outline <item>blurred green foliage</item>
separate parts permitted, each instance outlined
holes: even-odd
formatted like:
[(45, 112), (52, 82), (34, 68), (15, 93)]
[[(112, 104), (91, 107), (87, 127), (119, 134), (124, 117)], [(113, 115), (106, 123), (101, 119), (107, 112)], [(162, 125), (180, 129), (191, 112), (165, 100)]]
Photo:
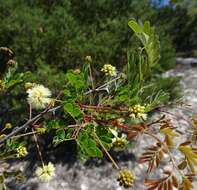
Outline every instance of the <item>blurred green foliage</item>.
[[(32, 70), (36, 76), (40, 65), (49, 65), (50, 69), (55, 71), (49, 76), (53, 78), (55, 72), (58, 74), (70, 68), (74, 68), (82, 64), (83, 58), (87, 55), (91, 55), (96, 65), (100, 66), (106, 63), (118, 65), (125, 64), (127, 51), (132, 48), (135, 42), (127, 25), (129, 18), (135, 18), (143, 20), (149, 20), (158, 12), (152, 8), (147, 0), (143, 0), (139, 2), (135, 0), (118, 1), (112, 0), (108, 1), (104, 0), (97, 0), (93, 1), (83, 0), (79, 2), (75, 0), (47, 1), (18, 0), (14, 1), (10, 0), (5, 1), (0, 0), (0, 45), (13, 49), (17, 56), (17, 60), (21, 71)], [(169, 39), (165, 44), (165, 49), (171, 49)], [(43, 73), (39, 73), (39, 78)]]
[[(52, 89), (55, 93), (60, 89), (64, 88), (67, 78), (65, 74), (68, 69), (74, 68), (82, 68), (85, 62), (84, 57), (88, 55), (92, 55), (94, 74), (99, 81), (100, 74), (95, 70), (99, 70), (103, 65), (108, 63), (120, 68), (127, 64), (127, 52), (131, 53), (140, 43), (134, 34), (129, 28), (127, 24), (129, 19), (134, 18), (141, 21), (150, 20), (151, 24), (155, 26), (155, 32), (159, 34), (161, 58), (159, 60), (159, 64), (155, 65), (153, 69), (156, 73), (175, 67), (175, 46), (178, 51), (193, 50), (196, 46), (196, 29), (195, 27), (196, 17), (187, 11), (191, 10), (182, 6), (154, 7), (148, 0), (96, 0), (92, 1), (88, 0), (81, 0), (80, 2), (76, 0), (11, 0), (0, 0), (0, 46), (11, 48), (15, 53), (18, 64), (18, 72), (32, 71), (28, 76), (28, 81), (32, 81), (37, 83), (41, 83)], [(1, 105), (0, 115), (7, 113), (19, 115), (19, 113), (24, 113), (24, 109), (21, 105), (23, 104), (25, 95), (23, 88), (17, 87), (15, 91), (9, 94), (2, 100)], [(8, 114), (2, 120), (10, 118)], [(9, 97), (13, 97), (12, 101)], [(11, 111), (8, 107), (12, 107)], [(12, 117), (11, 119), (16, 120)]]
[(158, 11), (156, 18), (155, 16), (155, 21), (160, 27), (161, 31), (163, 30), (172, 39), (173, 45), (177, 52), (184, 52), (186, 56), (191, 56), (195, 55), (192, 51), (196, 50), (197, 48), (197, 1), (195, 0), (171, 0), (171, 4), (168, 6), (159, 8)]

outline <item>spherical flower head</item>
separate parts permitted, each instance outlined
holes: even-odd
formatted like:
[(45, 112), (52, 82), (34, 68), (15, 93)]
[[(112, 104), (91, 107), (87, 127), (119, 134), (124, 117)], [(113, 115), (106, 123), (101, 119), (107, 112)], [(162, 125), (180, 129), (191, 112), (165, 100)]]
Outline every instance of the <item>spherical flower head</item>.
[(105, 75), (110, 76), (116, 76), (117, 75), (116, 68), (110, 64), (105, 64), (101, 70), (101, 71), (105, 73)]
[(42, 85), (37, 84), (35, 85), (31, 88), (27, 90), (28, 96), (27, 100), (28, 102), (32, 107), (32, 108), (37, 109), (42, 109), (46, 108), (51, 102), (53, 100), (49, 97), (51, 97), (51, 91), (47, 88)]
[(26, 147), (22, 146), (20, 146), (16, 149), (17, 153), (16, 157), (17, 155), (17, 158), (25, 157), (28, 153)]
[(46, 182), (50, 180), (51, 180), (51, 178), (55, 176), (55, 169), (54, 165), (50, 162), (49, 161), (48, 165), (44, 165), (43, 167), (39, 167), (37, 168), (35, 174), (36, 172), (36, 175), (41, 181)]
[(119, 173), (117, 181), (119, 181), (119, 185), (122, 186), (126, 187), (124, 188), (129, 188), (133, 186), (134, 182), (134, 176), (132, 172), (129, 170), (127, 169), (123, 169), (119, 171)]

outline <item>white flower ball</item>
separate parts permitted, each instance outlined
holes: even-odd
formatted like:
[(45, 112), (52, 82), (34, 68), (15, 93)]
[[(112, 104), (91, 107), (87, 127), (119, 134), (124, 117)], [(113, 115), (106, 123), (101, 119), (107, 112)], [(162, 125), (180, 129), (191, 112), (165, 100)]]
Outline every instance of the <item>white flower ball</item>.
[(36, 83), (33, 87), (27, 90), (28, 95), (27, 100), (30, 105), (31, 103), (32, 108), (35, 109), (43, 109), (47, 107), (51, 101), (51, 98), (50, 98), (52, 94), (50, 90), (42, 85), (37, 84)]

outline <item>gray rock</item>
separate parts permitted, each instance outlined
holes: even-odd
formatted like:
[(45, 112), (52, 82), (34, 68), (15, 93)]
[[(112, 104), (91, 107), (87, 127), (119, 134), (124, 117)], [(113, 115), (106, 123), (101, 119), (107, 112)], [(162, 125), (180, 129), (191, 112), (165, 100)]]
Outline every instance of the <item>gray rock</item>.
[(176, 58), (177, 65), (178, 64), (189, 65), (193, 66), (197, 66), (197, 58), (192, 57), (190, 58), (183, 58), (180, 57)]
[[(116, 180), (117, 172), (108, 161), (101, 162), (103, 164), (93, 165), (84, 165), (77, 161), (71, 167), (69, 163), (59, 163), (55, 164), (56, 170), (56, 175), (54, 179), (47, 183), (40, 183), (36, 177), (32, 175), (23, 183), (18, 184), (14, 183), (13, 189), (16, 190), (83, 190), (123, 190), (123, 188), (119, 186)], [(183, 89), (185, 103), (189, 105), (187, 108), (169, 108), (166, 110), (170, 112), (175, 115), (167, 114), (167, 117), (172, 120), (173, 124), (182, 132), (188, 131), (189, 125), (184, 118), (185, 117), (190, 116), (196, 112), (197, 108), (197, 68), (186, 67), (182, 68), (182, 67), (175, 70), (172, 70), (166, 73), (165, 76), (180, 76), (181, 74), (182, 80), (181, 82)], [(121, 159), (118, 155), (115, 156), (119, 163), (121, 167), (130, 169), (134, 171), (136, 177), (136, 181), (133, 189), (138, 190), (145, 190), (145, 187), (143, 185), (143, 181), (147, 176), (146, 171), (147, 167), (145, 165), (139, 164), (133, 158), (131, 152), (138, 158), (143, 151), (145, 147), (153, 142), (153, 140), (144, 136), (143, 138), (139, 139), (138, 143), (133, 146), (125, 155), (128, 158), (125, 160)], [(160, 177), (163, 171), (162, 166), (165, 164), (162, 162), (160, 168), (154, 173), (149, 177)], [(21, 166), (18, 163), (16, 167), (22, 167), (24, 171), (28, 171), (28, 162), (26, 162)], [(174, 151), (177, 163), (180, 159), (181, 154), (177, 151)], [(185, 135), (181, 141), (187, 140), (187, 135)], [(194, 189), (197, 189), (197, 185), (195, 182)], [(166, 157), (164, 158), (167, 160), (170, 158)], [(157, 118), (157, 115), (153, 116)]]

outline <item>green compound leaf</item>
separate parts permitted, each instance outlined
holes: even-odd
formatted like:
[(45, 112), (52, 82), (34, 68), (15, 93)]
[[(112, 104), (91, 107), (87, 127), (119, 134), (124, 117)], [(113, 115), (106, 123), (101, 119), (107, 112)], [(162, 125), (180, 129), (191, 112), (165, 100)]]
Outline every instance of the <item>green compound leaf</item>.
[(45, 124), (47, 128), (48, 132), (49, 131), (53, 129), (59, 129), (60, 127), (60, 122), (57, 120), (52, 120), (46, 123)]
[(69, 89), (64, 89), (64, 95), (68, 97), (71, 97), (72, 95)]
[(83, 74), (75, 74), (71, 71), (69, 71), (66, 75), (67, 80), (69, 81), (72, 86), (78, 90), (84, 89), (86, 85), (86, 82), (85, 82)]
[(65, 104), (64, 102), (64, 111), (68, 113), (75, 119), (80, 117), (81, 116), (81, 112), (79, 107), (71, 100), (69, 102), (68, 100)]
[(112, 140), (114, 137), (114, 135), (108, 130), (106, 130), (110, 127), (98, 126), (97, 125), (96, 132), (96, 133), (104, 146), (106, 146), (104, 147), (108, 150), (110, 149), (112, 144)]
[(84, 154), (90, 157), (102, 157), (103, 155), (102, 151), (97, 147), (97, 143), (96, 142), (86, 131), (82, 131), (79, 135), (77, 139), (77, 141), (82, 152)]
[(56, 145), (57, 145), (62, 142), (63, 142), (66, 136), (65, 134), (65, 130), (63, 129), (58, 129), (56, 132), (56, 136), (54, 136), (53, 140), (53, 144)]

